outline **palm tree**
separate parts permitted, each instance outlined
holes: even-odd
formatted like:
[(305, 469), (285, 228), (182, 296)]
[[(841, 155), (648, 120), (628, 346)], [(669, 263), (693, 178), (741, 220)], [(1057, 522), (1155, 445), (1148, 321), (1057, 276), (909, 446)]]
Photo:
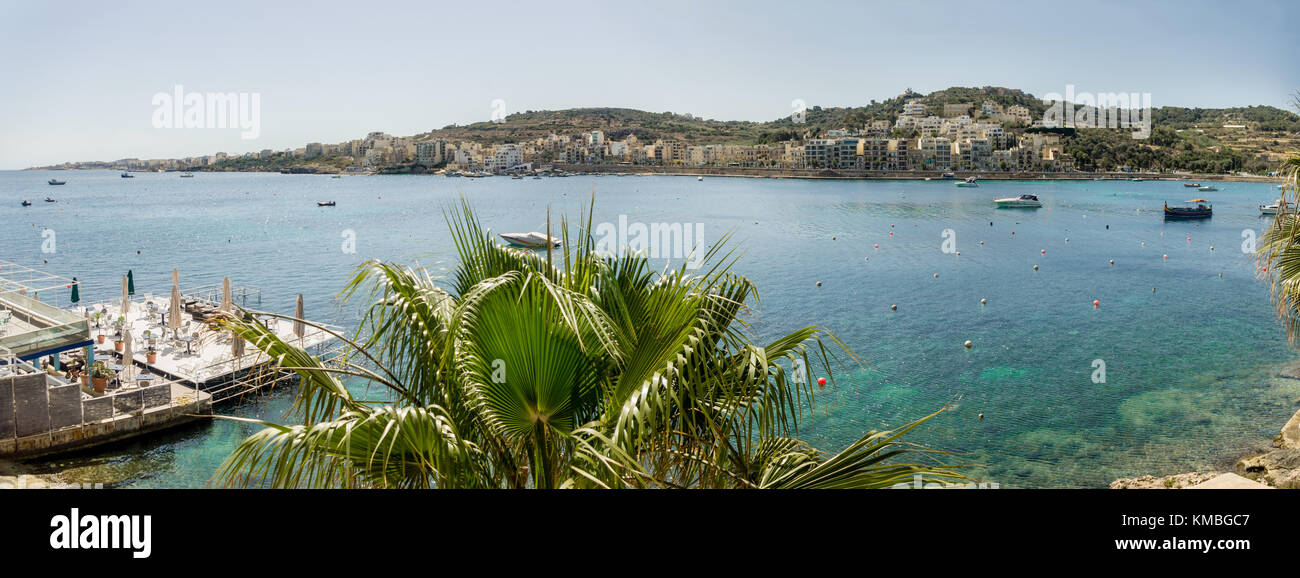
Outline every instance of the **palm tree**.
[[(932, 415), (892, 431), (871, 431), (836, 455), (828, 456), (793, 437), (814, 400), (813, 364), (830, 376), (831, 360), (857, 359), (835, 336), (813, 326), (763, 344), (754, 343), (741, 316), (756, 288), (732, 270), (735, 252), (721, 253), (726, 238), (707, 253), (697, 275), (684, 268), (655, 273), (644, 255), (601, 256), (596, 249), (589, 218), (572, 243), (564, 223), (562, 250), (544, 255), (498, 246), (464, 200), (446, 217), (461, 264), (443, 287), (424, 271), (373, 260), (359, 267), (341, 297), (369, 299), (355, 338), (337, 335), (349, 348), (341, 363), (326, 364), (257, 324), (232, 315), (222, 323), (301, 378), (295, 409), (303, 423), (289, 426), (253, 419), (265, 428), (243, 441), (225, 461), (215, 481), (232, 486), (427, 488), (875, 488), (921, 479), (938, 481), (964, 478), (936, 460), (937, 451), (907, 443), (901, 438)], [(388, 393), (379, 401), (359, 399), (342, 380), (361, 380)]]
[(1279, 210), (1270, 226), (1265, 230), (1256, 253), (1260, 274), (1269, 284), (1272, 301), (1279, 317), (1287, 331), (1290, 342), (1295, 346), (1300, 337), (1300, 318), (1297, 308), (1300, 304), (1300, 212), (1296, 209), (1300, 198), (1297, 187), (1300, 176), (1300, 155), (1285, 161), (1282, 167), (1284, 179), (1279, 197)]

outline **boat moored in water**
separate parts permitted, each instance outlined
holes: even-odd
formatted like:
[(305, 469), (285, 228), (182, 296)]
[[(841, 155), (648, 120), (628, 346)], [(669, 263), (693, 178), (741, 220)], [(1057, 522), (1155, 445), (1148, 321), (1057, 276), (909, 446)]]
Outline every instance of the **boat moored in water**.
[(55, 179), (50, 179), (47, 181), (49, 185), (62, 185), (66, 184), (66, 181), (63, 181)]
[(1279, 200), (1279, 201), (1266, 205), (1260, 205), (1259, 207), (1261, 215), (1275, 215), (1283, 211), (1291, 211), (1294, 207), (1285, 201)]
[(128, 172), (125, 172), (121, 173), (120, 178), (134, 178), (134, 175), (133, 175)]
[(180, 175), (181, 178), (193, 178), (194, 176), (193, 174), (189, 172), (185, 172)]
[(956, 184), (957, 187), (979, 187), (975, 177), (967, 177), (965, 180)]
[(1206, 199), (1194, 199), (1187, 201), (1188, 205), (1175, 206), (1171, 207), (1167, 202), (1164, 205), (1164, 216), (1167, 218), (1206, 218), (1212, 216), (1212, 205)]
[(1036, 195), (1032, 194), (1023, 194), (1018, 197), (1011, 197), (999, 199), (993, 199), (999, 208), (1037, 208), (1043, 205)]
[(557, 247), (561, 244), (560, 240), (554, 237), (549, 237), (541, 232), (531, 232), (527, 233), (502, 233), (499, 236), (508, 241), (511, 245), (530, 248), (542, 248), (547, 246), (548, 238), (552, 247)]
[(336, 206), (336, 202), (334, 201), (328, 201), (324, 202), (317, 202), (318, 207), (331, 207)]
[(52, 203), (57, 202), (56, 200), (50, 197), (47, 197), (43, 200), (48, 203)]
[(1217, 188), (1211, 185), (1204, 185), (1206, 186), (1201, 186), (1196, 190), (1203, 192), (1213, 192), (1218, 190)]
[(1197, 183), (1183, 183), (1183, 186), (1186, 187), (1198, 188), (1202, 186), (1201, 184)]
[(28, 200), (24, 199), (21, 203), (21, 206), (30, 206), (33, 204)]

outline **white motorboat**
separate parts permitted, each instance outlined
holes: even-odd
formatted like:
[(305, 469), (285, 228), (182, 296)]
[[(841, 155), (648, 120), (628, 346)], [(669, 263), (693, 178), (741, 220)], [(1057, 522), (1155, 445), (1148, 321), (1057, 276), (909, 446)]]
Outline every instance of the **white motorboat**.
[(503, 233), (498, 235), (507, 241), (512, 245), (531, 248), (542, 248), (547, 246), (548, 238), (552, 247), (558, 247), (561, 243), (560, 239), (553, 237), (549, 237), (541, 232), (530, 232), (528, 233)]
[(993, 199), (999, 208), (1035, 208), (1043, 206), (1041, 202), (1035, 194), (1023, 194), (1018, 197), (1011, 197), (999, 199)]
[(1211, 185), (1207, 185), (1198, 187), (1197, 191), (1206, 192), (1213, 192), (1218, 190), (1217, 188)]
[(1288, 203), (1282, 201), (1278, 201), (1268, 205), (1260, 205), (1259, 207), (1261, 215), (1275, 215), (1279, 212), (1285, 210), (1291, 210), (1292, 206)]
[(979, 187), (975, 177), (967, 177), (965, 180), (956, 184), (957, 187)]

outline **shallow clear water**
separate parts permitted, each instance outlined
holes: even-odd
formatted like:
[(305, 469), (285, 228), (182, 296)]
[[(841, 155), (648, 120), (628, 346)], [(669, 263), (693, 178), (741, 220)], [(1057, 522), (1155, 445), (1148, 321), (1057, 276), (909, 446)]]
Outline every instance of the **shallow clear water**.
[[(133, 268), (138, 292), (166, 292), (172, 267), (179, 268), (184, 286), (219, 282), (222, 277), (263, 290), (262, 309), (291, 313), (296, 293), (303, 292), (309, 317), (354, 327), (356, 310), (333, 301), (357, 264), (371, 257), (430, 266), (435, 272), (453, 265), (442, 211), (464, 195), (494, 231), (544, 230), (545, 209), (575, 219), (596, 191), (596, 222), (699, 222), (709, 243), (730, 231), (745, 253), (737, 269), (759, 283), (761, 301), (752, 319), (763, 336), (817, 323), (837, 333), (870, 365), (845, 368), (823, 395), (802, 436), (820, 448), (838, 450), (868, 429), (901, 425), (955, 400), (954, 409), (928, 424), (914, 439), (962, 454), (952, 460), (974, 465), (969, 473), (1004, 486), (1061, 487), (1102, 486), (1116, 477), (1215, 468), (1248, 449), (1265, 446), (1295, 409), (1300, 382), (1275, 377), (1280, 366), (1295, 361), (1243, 246), (1243, 231), (1265, 227), (1256, 205), (1277, 195), (1270, 183), (1220, 183), (1218, 192), (1200, 193), (1172, 182), (987, 182), (972, 190), (941, 181), (842, 181), (672, 177), (575, 177), (543, 180), (465, 179), (425, 176), (348, 176), (256, 174), (150, 174), (120, 180), (116, 172), (10, 172), (0, 172), (0, 258), (82, 280), (84, 300), (110, 299), (120, 291), (120, 275)], [(196, 487), (205, 484), (229, 450), (252, 429), (242, 424), (220, 421), (34, 464), (74, 479), (130, 487)], [(1160, 203), (1207, 195), (1215, 204), (1215, 217), (1204, 221), (1164, 222)], [(280, 419), (292, 400), (285, 391), (255, 403), (219, 408), (224, 413)], [(1037, 192), (1046, 205), (1040, 210), (997, 210), (991, 198)], [(56, 232), (57, 253), (41, 253), (43, 227)], [(952, 229), (959, 255), (943, 252), (944, 229)], [(1096, 359), (1105, 362), (1106, 383), (1092, 383)], [(342, 252), (346, 230), (355, 232), (356, 254)], [(64, 187), (44, 184), (51, 175), (69, 181)], [(322, 200), (337, 200), (335, 208), (315, 207)]]

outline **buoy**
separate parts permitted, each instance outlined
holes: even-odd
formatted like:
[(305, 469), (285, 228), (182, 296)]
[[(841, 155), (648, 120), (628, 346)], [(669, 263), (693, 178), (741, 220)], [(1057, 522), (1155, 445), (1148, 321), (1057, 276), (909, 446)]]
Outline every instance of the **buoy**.
[(815, 285), (819, 287), (822, 286), (822, 282), (821, 281), (817, 281)]
[(891, 310), (897, 310), (897, 306), (896, 304), (892, 304), (891, 306)]
[(873, 248), (878, 249), (879, 245), (875, 243)]
[(978, 420), (980, 420), (984, 419), (984, 415), (983, 413), (979, 413), (978, 416)]
[(1165, 254), (1163, 255), (1163, 259), (1167, 260), (1168, 256), (1169, 255)]
[(982, 298), (980, 301), (981, 306), (982, 305), (985, 305), (987, 301), (986, 298)]
[(892, 230), (889, 234), (891, 237), (893, 234)]
[(819, 378), (818, 379), (818, 385), (822, 387), (824, 387), (826, 383), (826, 379), (823, 377)]
[(1114, 264), (1114, 260), (1112, 259), (1110, 259), (1109, 262), (1110, 265), (1112, 265)]
[(982, 241), (983, 240), (979, 241), (979, 245), (983, 245), (985, 243)]
[(934, 273), (933, 276), (934, 278), (938, 278), (939, 276), (939, 274), (938, 273)]
[(1153, 293), (1157, 292), (1156, 291), (1156, 289), (1154, 286), (1153, 288)]
[(1213, 251), (1214, 251), (1214, 246), (1210, 246), (1210, 250)]
[(1144, 247), (1145, 246), (1145, 242), (1142, 242), (1141, 245), (1142, 246)]
[(1094, 308), (1098, 308), (1099, 306), (1099, 300), (1094, 300), (1093, 303)]
[(1036, 271), (1040, 268), (1036, 265), (1034, 265), (1033, 268)]
[(970, 340), (966, 340), (964, 344), (965, 348), (970, 349), (972, 346), (973, 345), (971, 341)]
[(1222, 278), (1222, 273), (1219, 273), (1218, 276), (1220, 278)]
[(958, 251), (959, 252), (955, 252), (956, 257), (957, 256), (960, 256), (961, 253)]
[(1043, 250), (1040, 250), (1040, 254), (1045, 254), (1045, 249), (1041, 249)]
[(837, 239), (834, 235), (832, 238), (833, 242), (834, 241)]
[(1187, 242), (1191, 243), (1189, 242), (1191, 241), (1190, 237), (1187, 237)]

